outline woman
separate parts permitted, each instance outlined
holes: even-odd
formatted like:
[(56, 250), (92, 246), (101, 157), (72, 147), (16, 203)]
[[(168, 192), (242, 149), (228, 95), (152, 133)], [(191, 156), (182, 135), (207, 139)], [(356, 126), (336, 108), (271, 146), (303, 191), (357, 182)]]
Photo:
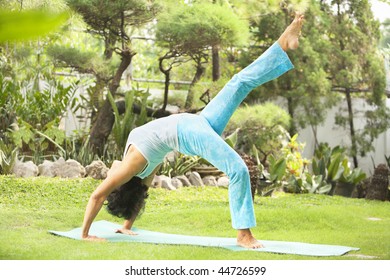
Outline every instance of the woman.
[(232, 114), (252, 89), (283, 74), (294, 67), (285, 52), (298, 47), (298, 40), (303, 21), (303, 15), (296, 15), (295, 19), (287, 28), (275, 44), (250, 65), (234, 76), (217, 95), (203, 110), (200, 115), (184, 114), (178, 114), (155, 120), (135, 129), (130, 133), (122, 162), (115, 161), (107, 177), (97, 188), (91, 196), (86, 209), (81, 237), (85, 240), (100, 241), (105, 239), (89, 235), (90, 226), (106, 199), (108, 200), (108, 211), (115, 215), (126, 218), (123, 228), (116, 231), (125, 234), (133, 234), (131, 227), (136, 217), (143, 206), (147, 193), (147, 187), (150, 183), (158, 167), (168, 152), (175, 150), (188, 155), (197, 155), (205, 159), (230, 177), (229, 193), (230, 210), (233, 228), (237, 229), (237, 245), (247, 248), (259, 248), (264, 246), (253, 237), (250, 228), (256, 226), (248, 169), (239, 155), (220, 137)]

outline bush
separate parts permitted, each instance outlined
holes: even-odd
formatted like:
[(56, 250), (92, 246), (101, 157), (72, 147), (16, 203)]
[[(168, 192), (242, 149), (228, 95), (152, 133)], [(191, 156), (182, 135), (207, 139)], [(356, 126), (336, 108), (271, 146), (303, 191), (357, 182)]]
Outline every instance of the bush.
[(241, 150), (246, 153), (250, 153), (254, 145), (258, 150), (260, 159), (263, 164), (266, 162), (268, 156), (275, 153), (281, 149), (283, 142), (288, 141), (288, 130), (290, 122), (290, 118), (287, 112), (276, 105), (271, 103), (267, 103), (257, 105), (240, 107), (234, 114), (226, 129), (227, 135), (239, 128), (239, 134), (237, 146), (237, 149)]

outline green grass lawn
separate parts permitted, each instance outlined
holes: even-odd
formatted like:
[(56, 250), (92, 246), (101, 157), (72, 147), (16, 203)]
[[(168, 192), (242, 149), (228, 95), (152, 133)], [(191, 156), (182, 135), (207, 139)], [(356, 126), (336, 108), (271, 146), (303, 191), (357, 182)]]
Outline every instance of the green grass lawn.
[[(86, 204), (91, 193), (99, 182), (91, 179), (75, 179), (43, 178), (21, 179), (12, 177), (0, 176), (0, 259), (18, 260), (23, 259), (69, 259), (73, 260), (86, 259), (189, 260), (219, 259), (234, 260), (238, 259), (247, 260), (267, 259), (274, 260), (296, 259), (300, 260), (321, 259), (390, 259), (390, 203), (316, 195), (301, 195), (279, 194), (274, 197), (255, 197), (255, 208), (258, 226), (252, 230), (258, 239), (292, 241), (358, 247), (362, 249), (340, 257), (324, 258), (253, 252), (235, 252), (220, 248), (126, 243), (93, 243), (74, 240), (50, 235), (47, 230), (68, 230), (81, 225)], [(231, 227), (227, 193), (226, 189), (211, 187), (183, 188), (176, 191), (168, 191), (161, 189), (151, 189), (146, 209), (142, 217), (135, 222), (137, 227), (161, 232), (194, 235), (229, 237), (235, 237), (236, 233)], [(122, 221), (109, 215), (106, 211), (102, 210), (96, 220), (105, 220), (122, 223)]]

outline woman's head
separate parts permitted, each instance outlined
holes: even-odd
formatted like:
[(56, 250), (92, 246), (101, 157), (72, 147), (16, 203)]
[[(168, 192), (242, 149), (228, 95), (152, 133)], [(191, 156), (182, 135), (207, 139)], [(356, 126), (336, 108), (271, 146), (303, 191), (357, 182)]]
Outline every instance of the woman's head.
[(148, 187), (142, 183), (142, 180), (138, 177), (133, 177), (132, 179), (115, 190), (107, 197), (107, 211), (111, 214), (118, 217), (122, 218), (129, 219), (136, 216), (137, 214), (140, 215), (145, 205), (145, 200), (148, 196)]

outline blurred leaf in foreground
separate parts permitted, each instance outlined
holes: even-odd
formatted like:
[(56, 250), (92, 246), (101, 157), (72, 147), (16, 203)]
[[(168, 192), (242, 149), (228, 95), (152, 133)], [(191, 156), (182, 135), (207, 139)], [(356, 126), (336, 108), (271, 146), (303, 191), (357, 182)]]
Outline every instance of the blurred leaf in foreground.
[(24, 40), (33, 39), (39, 36), (45, 35), (50, 32), (54, 30), (63, 24), (68, 18), (68, 13), (52, 13), (45, 11), (28, 11), (22, 12), (8, 11), (0, 10), (0, 42), (11, 41), (20, 41)]

